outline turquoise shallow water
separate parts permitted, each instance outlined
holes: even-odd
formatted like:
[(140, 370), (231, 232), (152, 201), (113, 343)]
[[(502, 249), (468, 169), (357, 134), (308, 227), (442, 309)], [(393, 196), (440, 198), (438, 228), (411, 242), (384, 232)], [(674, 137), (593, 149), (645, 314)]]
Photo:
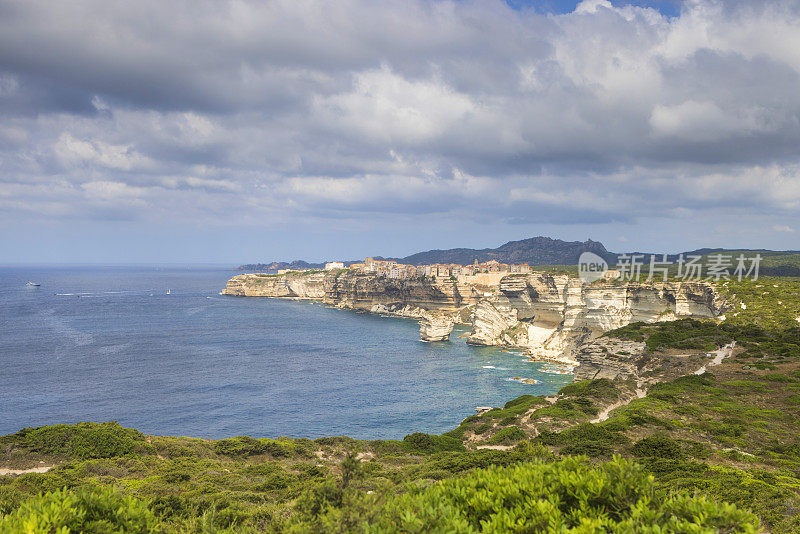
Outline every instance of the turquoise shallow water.
[[(149, 434), (218, 438), (236, 435), (317, 437), (343, 434), (358, 438), (400, 438), (413, 431), (439, 433), (452, 429), (478, 405), (498, 406), (521, 394), (551, 394), (570, 381), (572, 376), (540, 372), (544, 364), (525, 362), (519, 354), (465, 345), (457, 329), (450, 343), (420, 343), (416, 321), (331, 309), (317, 303), (270, 299), (225, 297), (218, 294), (234, 271), (196, 267), (128, 267), (0, 268), (0, 434), (15, 432), (22, 427), (48, 424), (114, 420)], [(534, 385), (512, 381), (513, 377), (533, 378), (541, 382)], [(28, 279), (42, 284), (38, 289), (24, 286)]]

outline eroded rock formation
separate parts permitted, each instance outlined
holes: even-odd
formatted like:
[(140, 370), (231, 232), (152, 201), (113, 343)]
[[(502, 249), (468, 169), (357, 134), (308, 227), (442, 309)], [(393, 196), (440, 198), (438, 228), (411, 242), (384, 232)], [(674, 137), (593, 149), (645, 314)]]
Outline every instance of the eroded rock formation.
[(578, 365), (575, 371), (574, 381), (604, 378), (612, 380), (638, 379), (641, 369), (644, 364), (642, 357), (645, 350), (645, 343), (605, 337), (585, 344), (580, 347), (575, 356)]
[(477, 303), (483, 295), (471, 285), (461, 284), (450, 278), (435, 278), (431, 277), (406, 279), (396, 279), (349, 271), (325, 277), (325, 289), (324, 302), (351, 309), (361, 309), (371, 311), (374, 306), (381, 305), (388, 307), (411, 306), (420, 309), (420, 313), (426, 310), (453, 313), (465, 306)]
[(601, 282), (586, 284), (573, 277), (543, 273), (534, 273), (526, 275), (510, 275), (503, 279), (497, 292), (479, 302), (473, 313), (472, 329), (467, 342), (483, 345), (510, 345), (526, 348), (532, 357), (576, 363), (572, 356), (579, 345), (607, 331), (638, 321), (651, 322), (676, 319), (682, 317), (716, 317), (721, 313), (724, 303), (712, 286), (703, 282), (654, 284)]
[(453, 328), (455, 322), (452, 316), (439, 313), (425, 313), (419, 322), (420, 328), (420, 339), (427, 342), (444, 341), (448, 340)]

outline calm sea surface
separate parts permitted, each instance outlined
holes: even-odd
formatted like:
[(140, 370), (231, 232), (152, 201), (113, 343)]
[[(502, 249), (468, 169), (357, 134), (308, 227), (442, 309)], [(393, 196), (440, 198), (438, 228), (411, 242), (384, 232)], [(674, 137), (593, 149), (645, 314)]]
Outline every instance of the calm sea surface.
[[(521, 394), (550, 394), (571, 380), (571, 376), (542, 372), (544, 364), (525, 362), (519, 354), (469, 346), (456, 337), (465, 330), (454, 330), (453, 343), (420, 343), (416, 321), (331, 309), (316, 303), (257, 298), (224, 297), (217, 294), (235, 272), (219, 268), (171, 267), (0, 268), (0, 434), (12, 433), (25, 426), (115, 420), (149, 434), (218, 438), (246, 434), (257, 437), (346, 435), (358, 438), (398, 438), (415, 431), (439, 433), (452, 429), (478, 405), (498, 406)], [(512, 381), (513, 376), (540, 380), (534, 385)], [(38, 288), (27, 288), (29, 279), (42, 285)]]

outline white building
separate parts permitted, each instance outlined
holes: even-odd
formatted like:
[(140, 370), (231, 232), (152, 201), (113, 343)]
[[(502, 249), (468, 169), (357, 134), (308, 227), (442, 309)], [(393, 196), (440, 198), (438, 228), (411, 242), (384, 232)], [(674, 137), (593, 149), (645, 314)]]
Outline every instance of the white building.
[(325, 264), (325, 270), (344, 269), (344, 263), (342, 262), (329, 262)]

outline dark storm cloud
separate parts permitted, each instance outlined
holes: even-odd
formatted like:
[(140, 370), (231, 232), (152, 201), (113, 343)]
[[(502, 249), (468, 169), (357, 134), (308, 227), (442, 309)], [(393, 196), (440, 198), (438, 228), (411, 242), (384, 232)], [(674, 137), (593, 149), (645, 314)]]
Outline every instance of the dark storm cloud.
[(597, 0), (585, 0), (571, 14), (545, 15), (499, 2), (386, 1), (160, 2), (85, 1), (76, 3), (0, 0), (0, 213), (13, 216), (68, 217), (184, 220), (261, 222), (295, 218), (387, 220), (394, 214), (496, 219), (512, 223), (601, 223), (687, 210), (736, 208), (795, 217), (800, 203), (800, 30), (798, 1), (736, 2), (688, 0), (678, 17), (668, 17), (655, 10)]

